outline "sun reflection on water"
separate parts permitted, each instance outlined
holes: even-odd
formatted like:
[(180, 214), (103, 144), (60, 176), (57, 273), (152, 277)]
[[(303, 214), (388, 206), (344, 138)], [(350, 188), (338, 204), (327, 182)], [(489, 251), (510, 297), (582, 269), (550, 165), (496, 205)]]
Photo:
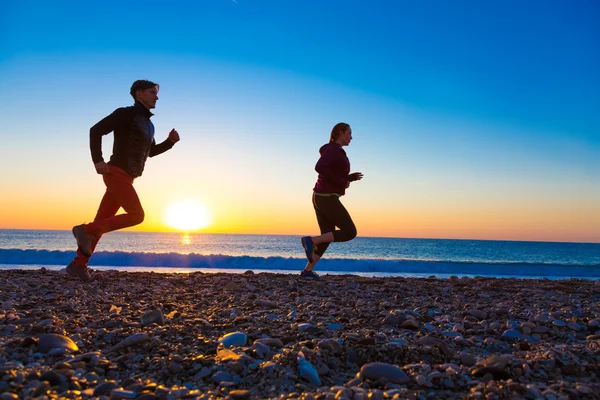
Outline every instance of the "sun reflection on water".
[(191, 239), (191, 235), (187, 234), (183, 234), (181, 238), (181, 244), (184, 245), (190, 245), (192, 243)]

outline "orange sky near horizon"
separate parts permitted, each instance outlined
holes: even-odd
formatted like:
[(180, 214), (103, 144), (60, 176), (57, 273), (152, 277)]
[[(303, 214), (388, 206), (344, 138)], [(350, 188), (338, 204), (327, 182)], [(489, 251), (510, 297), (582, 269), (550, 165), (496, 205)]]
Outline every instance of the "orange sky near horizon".
[[(441, 204), (409, 208), (395, 207), (384, 204), (361, 204), (359, 200), (349, 195), (341, 199), (352, 214), (360, 236), (383, 237), (503, 240), (573, 242), (600, 242), (600, 232), (593, 226), (600, 226), (600, 219), (593, 208), (565, 209), (561, 213), (545, 209), (543, 205), (522, 207), (495, 205), (474, 207), (470, 205), (459, 207)], [(134, 231), (177, 232), (178, 230), (167, 225), (164, 218), (166, 208), (175, 201), (185, 199), (194, 199), (206, 205), (213, 219), (212, 224), (194, 232), (213, 233), (264, 234), (304, 235), (317, 233), (318, 229), (311, 205), (306, 195), (296, 201), (283, 202), (276, 208), (270, 204), (264, 207), (245, 203), (243, 196), (221, 200), (217, 193), (201, 196), (163, 196), (159, 193), (150, 193), (145, 186), (138, 190), (146, 212), (146, 219), (142, 224), (127, 230)], [(99, 181), (89, 192), (78, 195), (77, 201), (64, 202), (67, 198), (57, 192), (53, 195), (6, 196), (0, 197), (0, 229), (24, 229), (69, 230), (74, 224), (91, 221), (102, 193)], [(547, 218), (549, 212), (556, 212), (552, 221)]]

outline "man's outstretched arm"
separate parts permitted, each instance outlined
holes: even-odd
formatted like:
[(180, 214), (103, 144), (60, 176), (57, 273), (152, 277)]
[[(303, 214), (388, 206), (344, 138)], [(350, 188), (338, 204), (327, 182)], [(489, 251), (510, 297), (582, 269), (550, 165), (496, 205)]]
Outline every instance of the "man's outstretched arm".
[(172, 148), (174, 144), (178, 142), (180, 139), (178, 132), (174, 129), (172, 129), (168, 136), (166, 140), (159, 144), (157, 144), (153, 140), (152, 146), (150, 150), (149, 156), (152, 157), (160, 154)]

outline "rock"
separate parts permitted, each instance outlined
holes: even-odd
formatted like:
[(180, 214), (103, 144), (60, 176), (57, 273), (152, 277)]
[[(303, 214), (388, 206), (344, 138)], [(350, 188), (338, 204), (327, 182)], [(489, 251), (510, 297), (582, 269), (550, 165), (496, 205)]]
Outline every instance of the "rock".
[(568, 327), (573, 330), (577, 332), (581, 330), (581, 325), (578, 324), (573, 322), (571, 322), (567, 324)]
[(482, 377), (489, 373), (493, 376), (494, 379), (499, 380), (501, 379), (506, 380), (510, 379), (510, 374), (503, 369), (497, 367), (491, 366), (489, 367), (478, 367), (473, 370), (471, 374), (475, 377)]
[(207, 377), (211, 375), (212, 372), (210, 368), (204, 367), (198, 372), (194, 375), (194, 379), (202, 379)]
[(146, 326), (155, 323), (160, 326), (164, 326), (166, 322), (163, 314), (161, 310), (159, 309), (155, 309), (157, 310), (147, 311), (141, 318), (141, 322), (142, 326)]
[(452, 353), (449, 348), (447, 344), (443, 341), (439, 339), (429, 336), (426, 336), (419, 338), (416, 343), (420, 345), (430, 346), (434, 346), (439, 348), (442, 353), (447, 356), (450, 356)]
[(211, 379), (218, 384), (222, 382), (230, 382), (233, 378), (232, 374), (228, 372), (224, 371), (219, 371), (212, 375)]
[(56, 334), (45, 334), (40, 337), (38, 342), (38, 346), (39, 350), (43, 353), (48, 353), (54, 349), (58, 349), (63, 350), (69, 352), (75, 352), (79, 350), (79, 349), (76, 343), (68, 337), (62, 335)]
[(106, 396), (110, 395), (111, 391), (120, 387), (119, 386), (115, 381), (110, 380), (102, 383), (98, 385), (94, 388), (94, 393), (93, 391), (94, 396)]
[(226, 348), (234, 346), (245, 346), (247, 342), (247, 334), (242, 332), (233, 332), (225, 335), (217, 340)]
[(437, 328), (437, 327), (430, 323), (426, 323), (422, 326), (429, 331), (433, 331), (439, 328)]
[(229, 397), (230, 395), (232, 399), (239, 400), (249, 399), (251, 397), (251, 393), (249, 390), (245, 390), (237, 389), (238, 390), (233, 390), (229, 392)]
[(137, 395), (138, 394), (132, 391), (119, 389), (113, 389), (111, 392), (110, 398), (115, 400), (122, 399), (136, 399)]
[(479, 320), (481, 321), (482, 320), (486, 319), (487, 315), (487, 313), (486, 312), (481, 310), (474, 309), (469, 311), (468, 310), (468, 314), (473, 316)]
[(509, 329), (518, 329), (519, 327), (519, 325), (517, 321), (513, 320), (510, 320), (506, 322), (506, 328)]
[(400, 321), (398, 317), (397, 317), (393, 314), (388, 314), (384, 319), (383, 324), (393, 326), (398, 326), (400, 323)]
[(326, 349), (334, 353), (334, 354), (338, 354), (342, 353), (343, 349), (342, 345), (336, 340), (334, 339), (325, 339), (318, 342), (317, 348)]
[(501, 338), (507, 340), (523, 339), (527, 339), (529, 337), (516, 330), (512, 329), (507, 329), (502, 333)]
[(132, 335), (125, 339), (124, 339), (118, 343), (109, 350), (109, 353), (117, 351), (144, 343), (150, 340), (147, 334), (143, 333), (137, 333)]
[(398, 366), (386, 363), (378, 362), (374, 362), (363, 365), (360, 370), (361, 376), (367, 379), (378, 381), (376, 380), (384, 379), (392, 383), (403, 384), (408, 382), (408, 376)]
[(328, 330), (331, 331), (336, 331), (344, 329), (344, 325), (342, 324), (329, 324), (327, 327)]
[(111, 305), (111, 306), (109, 310), (109, 314), (113, 314), (118, 315), (121, 313), (122, 309), (122, 307), (114, 306), (116, 305)]
[(504, 369), (509, 363), (511, 359), (510, 357), (506, 356), (493, 355), (477, 363), (478, 366), (488, 367), (492, 367), (500, 369)]
[(266, 319), (270, 321), (275, 321), (280, 320), (280, 317), (278, 315), (274, 314), (269, 314), (265, 316), (265, 320)]
[(51, 386), (55, 386), (60, 384), (61, 380), (59, 374), (53, 371), (44, 371), (46, 372), (42, 373), (39, 379), (41, 381), (47, 381)]
[(173, 361), (171, 361), (168, 365), (168, 372), (174, 375), (181, 373), (184, 369), (182, 365), (180, 363)]
[(473, 355), (464, 353), (461, 353), (460, 355), (461, 363), (465, 365), (470, 366), (474, 365), (476, 363), (476, 359)]
[(270, 347), (283, 348), (284, 346), (283, 342), (279, 339), (275, 338), (259, 338), (254, 341), (255, 345), (257, 343), (259, 343)]
[(418, 322), (416, 320), (412, 319), (407, 319), (407, 320), (401, 323), (399, 327), (399, 328), (406, 329), (417, 330), (419, 326)]
[(256, 299), (254, 302), (255, 305), (264, 308), (276, 308), (278, 307), (277, 303), (270, 301), (262, 299)]
[(321, 384), (321, 381), (318, 372), (314, 366), (308, 361), (304, 357), (304, 353), (300, 352), (297, 357), (298, 367), (300, 377), (305, 379), (312, 384), (317, 386)]
[(522, 351), (526, 351), (531, 350), (531, 345), (526, 341), (520, 341), (518, 345), (520, 350)]
[(241, 360), (243, 356), (232, 351), (228, 349), (218, 349), (217, 354), (217, 359), (222, 362), (237, 361)]
[(441, 334), (446, 337), (455, 338), (461, 338), (464, 336), (460, 333), (455, 331), (442, 331)]
[(253, 346), (257, 357), (261, 359), (266, 357), (269, 354), (270, 350), (269, 346), (263, 344), (259, 342), (255, 342)]
[(309, 323), (300, 323), (302, 324), (298, 324), (298, 328), (299, 332), (302, 332), (312, 334), (320, 333), (321, 329)]
[(577, 383), (576, 389), (579, 393), (586, 394), (590, 394), (592, 393), (592, 389), (588, 386)]
[(359, 339), (356, 343), (360, 345), (365, 345), (367, 346), (374, 345), (377, 343), (375, 338), (371, 337), (367, 337), (369, 338), (363, 338)]
[(554, 371), (556, 367), (556, 360), (552, 358), (548, 358), (550, 359), (545, 359), (539, 360), (539, 365), (547, 371)]
[(402, 338), (397, 338), (393, 339), (387, 344), (389, 348), (390, 347), (407, 347), (409, 346), (409, 342), (406, 339)]

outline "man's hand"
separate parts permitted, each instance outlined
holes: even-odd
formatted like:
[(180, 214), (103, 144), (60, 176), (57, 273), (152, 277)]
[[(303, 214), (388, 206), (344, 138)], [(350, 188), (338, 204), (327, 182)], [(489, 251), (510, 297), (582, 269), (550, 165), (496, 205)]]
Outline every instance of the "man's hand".
[(169, 134), (168, 137), (169, 140), (174, 143), (177, 143), (180, 139), (178, 132), (174, 129), (172, 129)]
[(359, 172), (357, 172), (350, 174), (348, 177), (349, 181), (357, 181), (362, 179), (363, 178), (363, 174)]
[(109, 171), (109, 165), (103, 161), (99, 162), (94, 164), (97, 173), (102, 175), (108, 173)]

